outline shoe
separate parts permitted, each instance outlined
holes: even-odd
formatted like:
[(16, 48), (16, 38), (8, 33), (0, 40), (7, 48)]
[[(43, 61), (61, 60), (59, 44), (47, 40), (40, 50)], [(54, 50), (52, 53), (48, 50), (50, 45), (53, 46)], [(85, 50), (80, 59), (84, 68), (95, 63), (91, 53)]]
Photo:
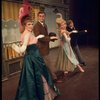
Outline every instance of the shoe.
[(64, 82), (60, 79), (54, 79), (54, 83), (61, 83)]
[(79, 64), (82, 66), (87, 66), (85, 62)]

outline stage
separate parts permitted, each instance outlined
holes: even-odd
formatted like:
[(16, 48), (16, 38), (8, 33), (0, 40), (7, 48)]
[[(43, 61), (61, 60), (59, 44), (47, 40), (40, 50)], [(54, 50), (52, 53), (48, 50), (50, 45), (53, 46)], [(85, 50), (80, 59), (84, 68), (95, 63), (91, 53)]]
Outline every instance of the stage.
[[(62, 95), (58, 97), (54, 100), (99, 100), (99, 94), (98, 96), (99, 90), (98, 91), (99, 87), (99, 84), (98, 86), (99, 82), (98, 83), (99, 79), (99, 71), (97, 70), (99, 70), (98, 66), (99, 68), (99, 63), (98, 59), (99, 61), (98, 54), (99, 56), (99, 51), (97, 47), (83, 46), (84, 47), (80, 47), (81, 52), (87, 64), (86, 68), (85, 66), (84, 68), (85, 72), (83, 73), (80, 72), (76, 69), (73, 73), (69, 73), (64, 79), (64, 82), (62, 83), (58, 83), (56, 84), (59, 89), (60, 89), (61, 94)], [(2, 87), (2, 100), (14, 100), (15, 95), (18, 81), (19, 77), (19, 74), (17, 74), (8, 81), (3, 82)], [(54, 65), (56, 61), (58, 53), (58, 48), (54, 48), (50, 50), (50, 55), (52, 60), (52, 64)]]

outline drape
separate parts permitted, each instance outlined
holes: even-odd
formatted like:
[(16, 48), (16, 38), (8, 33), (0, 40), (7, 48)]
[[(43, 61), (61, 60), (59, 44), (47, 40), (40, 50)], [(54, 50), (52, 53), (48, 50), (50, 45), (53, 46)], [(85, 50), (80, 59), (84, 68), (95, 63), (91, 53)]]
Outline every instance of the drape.
[[(17, 21), (18, 20), (18, 16), (19, 10), (22, 4), (18, 3), (11, 2), (3, 1), (2, 2), (2, 19), (7, 21), (10, 20), (16, 20)], [(39, 6), (32, 6), (32, 16), (33, 20), (37, 20), (37, 13), (38, 13), (40, 9)]]

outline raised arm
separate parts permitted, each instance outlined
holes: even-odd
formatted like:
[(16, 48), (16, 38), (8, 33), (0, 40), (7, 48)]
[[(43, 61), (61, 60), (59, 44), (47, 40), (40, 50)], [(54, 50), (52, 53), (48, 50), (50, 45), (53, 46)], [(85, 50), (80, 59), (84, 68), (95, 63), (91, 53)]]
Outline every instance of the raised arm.
[(69, 37), (70, 33), (69, 32), (65, 30), (61, 30), (61, 34), (65, 37), (66, 41), (70, 41), (70, 35)]
[[(44, 35), (42, 34), (41, 34), (40, 27), (37, 25), (35, 25), (33, 29), (33, 31), (36, 37), (41, 36), (39, 35)], [(48, 36), (49, 35), (45, 36), (41, 38), (37, 39), (41, 42), (43, 42), (50, 41), (50, 37)]]

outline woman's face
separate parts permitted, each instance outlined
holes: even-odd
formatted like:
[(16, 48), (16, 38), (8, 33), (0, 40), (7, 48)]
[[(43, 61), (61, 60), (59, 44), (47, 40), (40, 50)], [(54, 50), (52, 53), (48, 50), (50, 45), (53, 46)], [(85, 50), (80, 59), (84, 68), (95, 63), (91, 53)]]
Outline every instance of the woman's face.
[(25, 26), (25, 29), (31, 32), (33, 29), (33, 22), (27, 22)]
[(61, 23), (61, 29), (66, 29), (67, 25), (66, 22), (62, 22), (64, 23)]

